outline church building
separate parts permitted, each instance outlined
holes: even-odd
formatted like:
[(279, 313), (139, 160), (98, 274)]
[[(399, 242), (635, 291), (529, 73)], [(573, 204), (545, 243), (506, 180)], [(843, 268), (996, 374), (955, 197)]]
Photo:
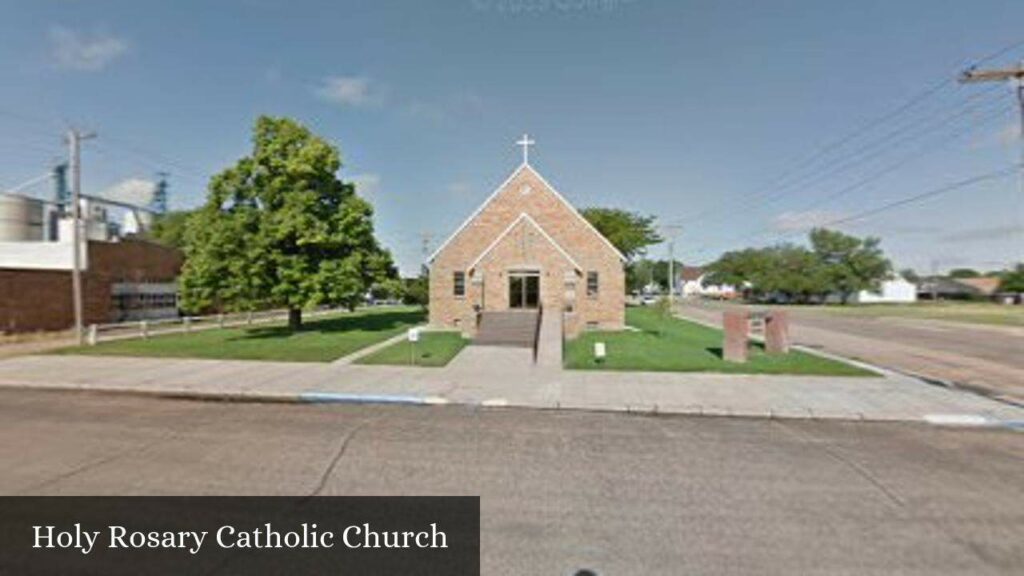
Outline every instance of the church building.
[(455, 328), (483, 343), (506, 343), (500, 329), (541, 332), (541, 324), (547, 332), (571, 338), (588, 329), (620, 329), (624, 327), (625, 289), (625, 257), (529, 164), (529, 147), (534, 142), (525, 136), (518, 144), (523, 147), (523, 162), (462, 224), (427, 260), (430, 267), (430, 324), (436, 327)]

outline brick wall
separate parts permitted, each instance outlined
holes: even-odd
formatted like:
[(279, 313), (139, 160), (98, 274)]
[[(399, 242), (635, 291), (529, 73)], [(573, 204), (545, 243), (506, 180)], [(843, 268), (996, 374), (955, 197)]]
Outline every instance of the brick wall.
[[(180, 271), (183, 259), (179, 250), (140, 240), (124, 240), (120, 242), (89, 242), (88, 269), (83, 274), (83, 315), (86, 324), (111, 322), (113, 316), (111, 292), (111, 284), (118, 282), (172, 282)], [(68, 329), (74, 324), (70, 271), (0, 269), (0, 331), (9, 333)]]

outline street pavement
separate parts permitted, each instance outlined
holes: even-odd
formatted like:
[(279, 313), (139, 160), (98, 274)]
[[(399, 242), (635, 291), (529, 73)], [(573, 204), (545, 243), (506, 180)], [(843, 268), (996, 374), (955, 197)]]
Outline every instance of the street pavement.
[(1024, 562), (1024, 434), (1008, 430), (939, 428), (921, 424), (754, 419), (446, 407), (358, 406), (199, 402), (87, 393), (8, 390), (0, 392), (0, 494), (18, 495), (480, 495), (482, 507), (482, 565), (484, 574), (564, 575), (586, 568), (598, 574), (1019, 574)]
[(656, 373), (547, 369), (532, 364), (530, 349), (468, 346), (445, 368), (345, 365), (341, 363), (311, 363), (92, 356), (27, 356), (0, 361), (0, 387), (80, 389), (257, 401), (271, 400), (309, 402), (350, 401), (448, 403), (570, 410), (596, 410), (785, 418), (917, 421), (949, 417), (983, 420), (992, 424), (1024, 422), (1024, 408), (997, 401), (972, 393), (933, 385), (898, 374), (870, 377), (774, 376), (695, 373)]
[[(791, 334), (795, 342), (814, 348), (927, 378), (982, 390), (991, 395), (1024, 404), (1024, 327), (978, 325), (926, 319), (885, 317), (846, 317), (813, 307), (798, 308), (786, 307), (790, 315)], [(711, 302), (689, 301), (678, 308), (682, 316), (720, 326), (722, 311), (731, 305)]]

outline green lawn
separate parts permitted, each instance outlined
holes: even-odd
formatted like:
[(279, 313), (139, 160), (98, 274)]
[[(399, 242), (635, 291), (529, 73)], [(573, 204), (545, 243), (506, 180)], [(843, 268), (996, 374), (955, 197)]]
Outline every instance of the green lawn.
[[(660, 318), (654, 310), (646, 308), (626, 308), (626, 323), (639, 331), (603, 332), (588, 332), (565, 344), (566, 367), (577, 369), (597, 369), (643, 371), (702, 371), (735, 373), (868, 376), (874, 373), (847, 364), (796, 351), (783, 355), (767, 355), (760, 345), (752, 345), (749, 362), (742, 364), (726, 362), (721, 358), (722, 332), (676, 318)], [(597, 363), (593, 356), (594, 343), (599, 341), (606, 343), (607, 359), (602, 363)]]
[(470, 342), (458, 332), (444, 331), (446, 332), (422, 332), (419, 341), (415, 345), (407, 341), (402, 341), (391, 345), (360, 359), (356, 360), (356, 364), (385, 365), (412, 365), (414, 356), (416, 366), (441, 367), (446, 365)]
[(260, 360), (328, 362), (389, 338), (425, 320), (426, 313), (420, 308), (404, 307), (396, 308), (369, 309), (306, 320), (303, 329), (292, 333), (283, 323), (241, 328), (214, 329), (189, 333), (108, 342), (93, 346), (66, 348), (55, 353), (72, 354)]

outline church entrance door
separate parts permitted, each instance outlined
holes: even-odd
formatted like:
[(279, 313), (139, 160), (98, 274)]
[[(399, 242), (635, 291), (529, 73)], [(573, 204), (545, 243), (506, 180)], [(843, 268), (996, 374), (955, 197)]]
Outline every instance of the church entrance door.
[(509, 307), (512, 309), (538, 309), (540, 292), (539, 288), (540, 276), (538, 272), (510, 272), (508, 276), (509, 280)]

